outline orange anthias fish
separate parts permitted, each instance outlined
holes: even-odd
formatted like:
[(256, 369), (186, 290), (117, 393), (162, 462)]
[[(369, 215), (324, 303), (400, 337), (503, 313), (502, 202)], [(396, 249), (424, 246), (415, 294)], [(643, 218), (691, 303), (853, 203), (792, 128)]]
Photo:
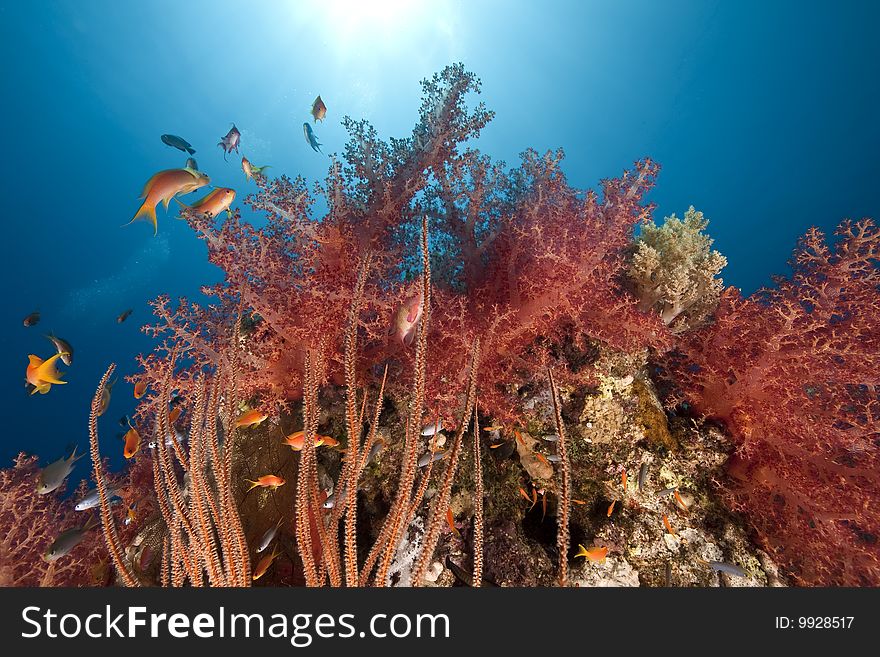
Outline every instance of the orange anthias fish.
[(412, 343), (416, 334), (418, 324), (423, 312), (423, 296), (421, 292), (402, 304), (395, 313), (394, 321), (390, 333), (397, 341), (405, 347), (409, 347)]
[(686, 514), (688, 511), (688, 506), (681, 497), (678, 490), (676, 489), (673, 494), (675, 499), (685, 512)]
[(241, 165), (247, 180), (255, 179), (266, 175), (262, 172), (267, 168), (271, 168), (269, 165), (257, 166), (251, 163), (247, 158), (243, 156)]
[(29, 362), (26, 371), (26, 381), (34, 387), (30, 394), (34, 394), (38, 392), (41, 394), (47, 394), (53, 384), (65, 384), (69, 382), (61, 380), (62, 373), (58, 372), (55, 367), (57, 360), (62, 357), (62, 353), (58, 353), (44, 361), (44, 360), (32, 354), (28, 356)]
[(663, 514), (663, 521), (666, 529), (668, 533), (674, 536), (676, 536), (677, 535), (670, 523), (666, 514)]
[(263, 576), (271, 565), (276, 557), (280, 554), (277, 550), (277, 544), (273, 549), (271, 553), (263, 557), (255, 568), (252, 576), (252, 580), (255, 581)]
[(170, 200), (179, 194), (187, 194), (210, 183), (209, 177), (201, 172), (186, 168), (163, 170), (152, 176), (147, 182), (140, 197), (145, 200), (132, 219), (127, 225), (141, 218), (146, 218), (151, 222), (154, 228), (154, 235), (157, 234), (156, 206), (162, 201), (167, 211)]
[(130, 428), (126, 433), (124, 437), (124, 447), (123, 454), (126, 459), (130, 459), (139, 451), (141, 440), (141, 438), (136, 428), (129, 424)]
[(135, 384), (134, 391), (134, 398), (139, 399), (143, 397), (146, 392), (148, 386), (145, 381), (139, 381)]
[(217, 217), (221, 212), (226, 211), (228, 215), (231, 214), (229, 208), (235, 197), (235, 191), (229, 188), (220, 187), (213, 190), (205, 196), (189, 205), (184, 203), (178, 199), (174, 199), (184, 208), (194, 210), (198, 215), (205, 217), (210, 218)]
[(627, 474), (625, 470), (624, 470), (622, 474), (622, 486), (624, 490), (625, 491), (626, 491), (627, 485)]
[(607, 511), (607, 517), (610, 517), (612, 514), (616, 503), (615, 499), (610, 505)]
[(235, 427), (250, 427), (258, 425), (268, 418), (269, 415), (258, 409), (253, 409), (255, 410), (246, 411), (238, 417), (235, 423)]
[(270, 488), (274, 490), (285, 484), (285, 480), (282, 477), (274, 475), (264, 475), (255, 480), (257, 481), (246, 479), (246, 481), (252, 485), (247, 490), (249, 491), (257, 487)]
[[(295, 451), (301, 451), (304, 445), (304, 431), (301, 430), (287, 435), (281, 443), (288, 446)], [(316, 434), (314, 439), (316, 448), (325, 444), (327, 440), (331, 441), (336, 445), (328, 445), (331, 446), (339, 445), (339, 442), (327, 436), (323, 436)]]
[(315, 121), (323, 121), (326, 116), (327, 108), (319, 94), (312, 104), (311, 113)]
[(608, 551), (608, 547), (592, 547), (588, 549), (583, 546), (584, 545), (578, 544), (579, 551), (575, 554), (575, 558), (580, 557), (584, 557), (589, 560), (600, 564), (604, 564)]
[(182, 412), (182, 408), (179, 406), (177, 406), (169, 412), (168, 420), (171, 425), (175, 424), (179, 418)]
[(447, 523), (453, 533), (461, 539), (461, 535), (459, 531), (455, 526), (454, 519), (451, 508), (447, 509), (446, 517)]

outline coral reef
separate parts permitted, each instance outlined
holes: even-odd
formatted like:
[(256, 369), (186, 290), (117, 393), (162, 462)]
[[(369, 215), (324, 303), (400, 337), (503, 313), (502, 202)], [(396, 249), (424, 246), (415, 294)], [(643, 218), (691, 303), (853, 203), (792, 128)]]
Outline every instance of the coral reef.
[[(245, 200), (267, 220), (259, 229), (234, 212), (227, 219), (182, 212), (225, 276), (207, 307), (159, 296), (154, 302), (156, 351), (139, 358), (140, 373), (130, 378), (148, 386), (134, 419), (151, 449), (135, 456), (124, 487), (124, 503), (139, 499), (137, 529), (121, 528), (108, 499), (96, 420), (112, 364), (97, 387), (89, 426), (94, 479), (99, 483), (102, 533), (119, 584), (137, 585), (482, 586), (757, 586), (878, 583), (878, 404), (880, 400), (880, 299), (877, 268), (878, 230), (869, 220), (843, 224), (833, 248), (815, 229), (806, 235), (793, 260), (794, 275), (746, 300), (723, 286), (718, 274), (726, 262), (705, 233), (708, 221), (694, 208), (657, 226), (645, 198), (660, 168), (648, 158), (592, 191), (575, 190), (562, 174), (562, 151), (524, 152), (516, 168), (492, 160), (470, 146), (493, 116), (482, 104), (466, 105), (481, 83), (458, 63), (425, 81), (418, 122), (409, 137), (383, 142), (367, 121), (343, 120), (350, 138), (341, 158), (332, 158), (326, 181), (309, 189), (304, 179), (256, 177), (259, 192)], [(16, 537), (2, 545), (3, 564), (20, 544), (31, 564), (37, 541)], [(68, 511), (31, 495), (27, 516)], [(247, 486), (270, 473), (281, 483), (269, 488)], [(253, 411), (266, 420), (247, 427), (236, 419)], [(36, 468), (21, 458), (8, 481)], [(607, 558), (588, 559), (577, 546), (607, 551)], [(13, 583), (31, 575), (9, 568), (0, 573)], [(325, 216), (312, 216), (320, 195), (329, 208)], [(73, 553), (69, 576), (85, 566)], [(258, 549), (268, 535), (272, 549)]]

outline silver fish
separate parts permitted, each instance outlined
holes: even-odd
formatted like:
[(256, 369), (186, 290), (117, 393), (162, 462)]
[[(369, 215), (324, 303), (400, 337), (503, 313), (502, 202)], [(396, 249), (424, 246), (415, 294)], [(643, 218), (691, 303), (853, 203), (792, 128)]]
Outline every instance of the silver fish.
[(552, 463), (556, 463), (561, 461), (561, 456), (557, 454), (550, 454), (546, 456), (547, 461), (551, 462)]
[[(82, 511), (94, 508), (99, 505), (99, 493), (97, 488), (96, 488), (89, 491), (78, 501), (74, 507), (76, 511)], [(119, 491), (115, 489), (110, 488), (107, 491), (108, 500), (118, 496)]]
[[(186, 442), (187, 438), (187, 434), (179, 431), (175, 431), (175, 436), (178, 444), (182, 445)], [(165, 443), (166, 447), (173, 447), (173, 441), (170, 434), (165, 437)], [(148, 442), (148, 448), (153, 449), (158, 448), (158, 443), (155, 439)]]
[(638, 477), (638, 487), (640, 492), (643, 492), (647, 479), (649, 465), (647, 461), (641, 464)]
[(257, 549), (257, 553), (264, 551), (275, 537), (280, 528), (282, 523), (282, 519), (280, 519), (274, 526), (267, 530), (260, 540)]
[(311, 146), (313, 150), (317, 152), (321, 152), (320, 149), (321, 144), (319, 143), (317, 138), (311, 126), (307, 121), (303, 125), (304, 135), (307, 142)]
[(447, 450), (442, 450), (444, 451), (427, 452), (419, 459), (418, 463), (418, 467), (424, 467), (428, 465), (432, 460), (435, 462), (440, 460), (444, 458), (447, 454)]
[(730, 575), (743, 578), (748, 577), (748, 573), (738, 566), (726, 562), (711, 561), (707, 562), (710, 568), (717, 572), (723, 572)]
[(335, 491), (329, 495), (322, 504), (322, 508), (327, 509), (331, 509), (335, 507), (336, 501), (336, 491)]
[(542, 436), (542, 439), (548, 442), (558, 442), (560, 437), (556, 434), (548, 434)]
[(83, 527), (70, 529), (62, 532), (50, 546), (43, 555), (43, 559), (48, 562), (54, 561), (66, 555), (82, 541), (88, 531), (98, 526), (98, 522), (95, 517), (91, 517)]
[(438, 433), (444, 429), (442, 421), (438, 421), (438, 422), (424, 426), (421, 430), (421, 436), (432, 436)]
[(168, 134), (164, 134), (159, 138), (167, 145), (189, 153), (191, 156), (196, 151), (192, 148), (190, 143), (178, 136)]
[(74, 447), (73, 453), (67, 458), (62, 458), (45, 467), (40, 473), (36, 490), (38, 494), (47, 494), (59, 488), (72, 470), (76, 460), (85, 455), (76, 456), (76, 447)]
[(68, 342), (50, 333), (46, 337), (53, 342), (58, 353), (61, 354), (60, 359), (64, 364), (69, 366), (72, 365), (73, 357), (73, 349)]
[(377, 441), (373, 445), (367, 457), (366, 463), (368, 464), (371, 463), (383, 448), (384, 446), (382, 442)]
[(241, 134), (233, 123), (231, 128), (218, 144), (224, 151), (224, 161), (226, 161), (226, 155), (234, 150), (238, 154)]
[(665, 497), (671, 495), (677, 490), (677, 486), (673, 486), (662, 490), (657, 493), (658, 497)]

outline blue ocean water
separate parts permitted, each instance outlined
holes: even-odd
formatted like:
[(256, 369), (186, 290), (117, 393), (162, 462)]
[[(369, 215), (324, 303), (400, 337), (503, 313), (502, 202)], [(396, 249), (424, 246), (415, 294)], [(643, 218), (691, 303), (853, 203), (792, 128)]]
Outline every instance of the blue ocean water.
[[(4, 321), (0, 329), (0, 390), (5, 410), (0, 465), (22, 449), (53, 461), (73, 442), (86, 449), (88, 408), (96, 383), (109, 362), (118, 362), (120, 376), (135, 372), (134, 355), (151, 350), (153, 342), (138, 329), (151, 320), (147, 301), (161, 293), (198, 298), (200, 285), (220, 280), (220, 272), (207, 262), (204, 246), (183, 223), (159, 210), (158, 238), (145, 222), (122, 227), (134, 214), (144, 182), (157, 170), (182, 166), (187, 156), (159, 141), (162, 133), (178, 134), (194, 144), (199, 165), (217, 185), (236, 188), (239, 201), (252, 191), (234, 154), (225, 163), (217, 143), (234, 122), (242, 134), (241, 150), (255, 165), (271, 164), (269, 173), (323, 179), (332, 152), (342, 152), (346, 135), (339, 122), (343, 115), (370, 119), (383, 137), (408, 135), (417, 117), (421, 80), (457, 60), (483, 79), (483, 99), (497, 114), (479, 141), (480, 150), (514, 165), (524, 148), (566, 149), (565, 171), (573, 185), (588, 188), (648, 155), (664, 166), (653, 199), (658, 218), (694, 205), (711, 219), (710, 232), (730, 263), (723, 278), (748, 294), (782, 272), (797, 237), (813, 224), (830, 231), (842, 217), (880, 216), (875, 160), (880, 148), (880, 60), (874, 32), (880, 12), (876, 3), (578, 1), (549, 3), (484, 1), (266, 2), (213, 1), (120, 3), (103, 0), (0, 4), (0, 43), (4, 96), (0, 106), (3, 130)], [(72, 343), (76, 357), (65, 377), (70, 383), (29, 398), (23, 386), (28, 353), (50, 356), (49, 330)], [(118, 418), (134, 409), (131, 385), (120, 380), (101, 425), (103, 449), (121, 466)], [(302, 124), (317, 93), (328, 105), (327, 120), (315, 127), (325, 154), (313, 153), (302, 136)], [(21, 319), (36, 309), (43, 315), (37, 327), (24, 328)], [(134, 313), (121, 325), (115, 319), (127, 307)], [(74, 482), (88, 473), (83, 461), (74, 473)]]

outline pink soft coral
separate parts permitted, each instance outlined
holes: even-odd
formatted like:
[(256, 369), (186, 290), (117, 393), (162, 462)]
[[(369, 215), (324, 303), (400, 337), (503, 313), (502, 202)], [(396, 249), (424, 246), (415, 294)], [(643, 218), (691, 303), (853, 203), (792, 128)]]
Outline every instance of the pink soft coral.
[(725, 292), (713, 326), (687, 335), (669, 365), (670, 376), (683, 384), (684, 396), (697, 412), (723, 421), (739, 445), (729, 466), (733, 481), (727, 496), (735, 509), (742, 511), (762, 542), (804, 585), (880, 585), (880, 417), (880, 232), (870, 219), (844, 221), (836, 232), (840, 239), (832, 248), (815, 227), (803, 237), (792, 259), (793, 276), (744, 300), (733, 288)]

